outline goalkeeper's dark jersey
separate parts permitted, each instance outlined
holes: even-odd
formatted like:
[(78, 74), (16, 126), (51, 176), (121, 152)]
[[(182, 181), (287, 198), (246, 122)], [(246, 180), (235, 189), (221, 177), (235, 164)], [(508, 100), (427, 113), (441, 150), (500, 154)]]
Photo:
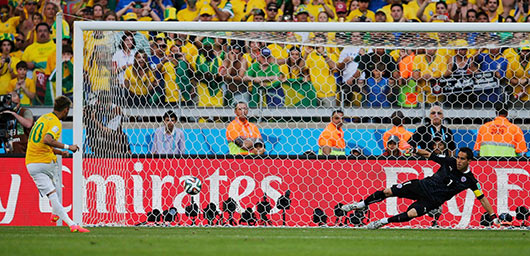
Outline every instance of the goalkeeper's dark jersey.
[(431, 200), (442, 204), (457, 194), (467, 189), (471, 189), (479, 200), (484, 196), (481, 190), (481, 186), (470, 170), (463, 173), (457, 170), (456, 159), (452, 157), (445, 158), (441, 158), (432, 153), (429, 159), (441, 165), (438, 171), (431, 176), (420, 180), (420, 184), (426, 195)]

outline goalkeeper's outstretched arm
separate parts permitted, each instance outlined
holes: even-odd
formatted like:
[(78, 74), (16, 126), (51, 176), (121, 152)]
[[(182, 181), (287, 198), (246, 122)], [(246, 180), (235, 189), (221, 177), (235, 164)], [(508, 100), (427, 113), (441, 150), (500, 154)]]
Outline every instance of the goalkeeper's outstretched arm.
[(412, 148), (412, 153), (414, 153), (420, 156), (427, 158), (429, 158), (431, 154), (432, 153), (428, 151), (423, 149)]

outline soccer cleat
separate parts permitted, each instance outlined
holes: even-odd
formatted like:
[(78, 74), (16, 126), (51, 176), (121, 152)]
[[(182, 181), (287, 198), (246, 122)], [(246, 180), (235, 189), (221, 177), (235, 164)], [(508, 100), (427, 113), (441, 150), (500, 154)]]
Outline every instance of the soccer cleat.
[(361, 210), (365, 208), (366, 207), (361, 207), (357, 206), (360, 204), (358, 202), (354, 202), (351, 204), (347, 204), (342, 206), (341, 209), (342, 210), (346, 212), (348, 212), (354, 210)]
[(367, 226), (366, 225), (367, 229), (372, 230), (378, 229), (385, 225), (385, 224), (382, 223), (381, 220), (377, 220), (372, 222), (370, 222)]
[(54, 223), (55, 223), (60, 219), (59, 216), (56, 215), (52, 213), (50, 219), (51, 222)]
[(79, 225), (73, 225), (71, 226), (70, 227), (70, 231), (73, 232), (85, 233), (90, 232), (89, 230), (84, 228)]

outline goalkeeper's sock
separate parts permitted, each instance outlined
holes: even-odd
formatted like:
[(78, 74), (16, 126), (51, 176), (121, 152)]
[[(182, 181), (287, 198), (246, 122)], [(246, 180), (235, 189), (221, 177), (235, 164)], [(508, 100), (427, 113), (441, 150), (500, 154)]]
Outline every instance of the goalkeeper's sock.
[(390, 223), (397, 222), (406, 222), (411, 220), (412, 218), (408, 216), (407, 212), (404, 212), (397, 215), (391, 216), (393, 217), (388, 218), (388, 222)]
[(386, 197), (386, 196), (383, 191), (376, 191), (376, 192), (366, 198), (363, 202), (364, 204), (369, 205), (373, 203), (379, 202), (384, 200)]
[(62, 220), (66, 222), (68, 226), (76, 225), (75, 224), (69, 217), (65, 211), (58, 198), (57, 193), (53, 192), (52, 194), (48, 195), (48, 198), (52, 206), (53, 212)]

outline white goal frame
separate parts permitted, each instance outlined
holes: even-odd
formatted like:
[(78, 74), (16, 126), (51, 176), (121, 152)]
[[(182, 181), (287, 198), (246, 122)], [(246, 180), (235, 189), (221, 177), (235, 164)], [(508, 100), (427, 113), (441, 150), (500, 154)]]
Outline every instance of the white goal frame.
[[(83, 145), (83, 63), (84, 31), (116, 31), (125, 30), (148, 31), (222, 31), (226, 32), (233, 31), (245, 31), (254, 32), (259, 31), (278, 32), (282, 31), (303, 32), (530, 32), (530, 25), (526, 23), (357, 23), (353, 22), (347, 23), (321, 23), (317, 22), (303, 23), (289, 23), (277, 22), (267, 23), (245, 22), (133, 22), (83, 21), (75, 21), (74, 26), (74, 93), (73, 120), (73, 143), (79, 145)], [(82, 161), (83, 149), (80, 147), (80, 152), (73, 155), (73, 203), (73, 220), (78, 223), (82, 223), (83, 199), (83, 180)], [(530, 114), (529, 110), (518, 110), (509, 112), (512, 117), (523, 117), (527, 118)], [(478, 113), (471, 113), (471, 116), (484, 117), (493, 117), (493, 110), (487, 110)], [(370, 115), (370, 113), (358, 113), (360, 110), (350, 109), (345, 109), (345, 116), (362, 115)], [(423, 116), (423, 109), (408, 109), (407, 116)], [(269, 110), (271, 115), (283, 110)], [(196, 113), (202, 109), (196, 109), (188, 114), (192, 115)], [(329, 114), (329, 110), (321, 109), (325, 115)], [(165, 111), (155, 108), (156, 113)], [(453, 111), (455, 116), (463, 115)], [(316, 114), (313, 110), (306, 114)], [(203, 111), (212, 111), (207, 108)]]

